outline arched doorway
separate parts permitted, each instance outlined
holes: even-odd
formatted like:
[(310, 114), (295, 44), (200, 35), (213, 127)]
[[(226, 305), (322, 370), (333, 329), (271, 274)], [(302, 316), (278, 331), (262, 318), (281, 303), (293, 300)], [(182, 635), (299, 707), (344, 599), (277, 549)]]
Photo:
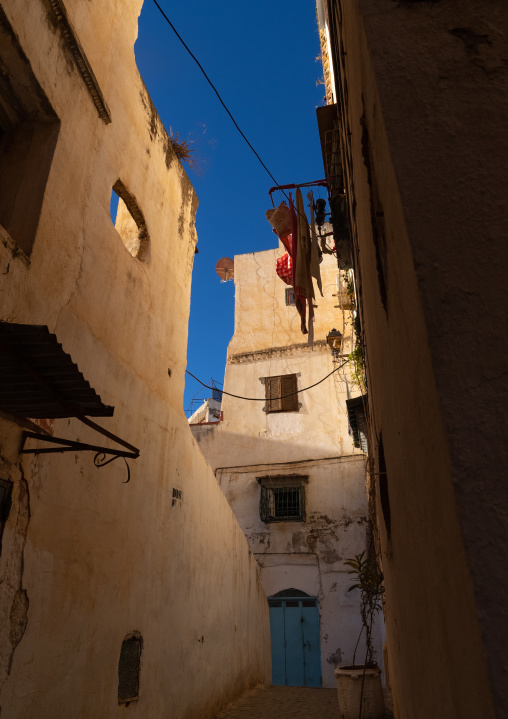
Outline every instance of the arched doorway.
[(276, 685), (321, 687), (321, 671), (319, 609), (317, 597), (313, 597), (300, 590), (290, 588), (268, 597), (270, 621), (272, 657), (272, 683)]

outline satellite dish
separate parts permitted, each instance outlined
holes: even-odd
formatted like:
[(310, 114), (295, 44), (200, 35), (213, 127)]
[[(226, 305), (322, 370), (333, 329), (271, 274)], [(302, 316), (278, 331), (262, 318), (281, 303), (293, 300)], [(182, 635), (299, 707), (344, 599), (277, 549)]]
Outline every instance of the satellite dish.
[(222, 282), (226, 282), (234, 278), (234, 262), (231, 258), (225, 257), (219, 260), (216, 265), (216, 271)]

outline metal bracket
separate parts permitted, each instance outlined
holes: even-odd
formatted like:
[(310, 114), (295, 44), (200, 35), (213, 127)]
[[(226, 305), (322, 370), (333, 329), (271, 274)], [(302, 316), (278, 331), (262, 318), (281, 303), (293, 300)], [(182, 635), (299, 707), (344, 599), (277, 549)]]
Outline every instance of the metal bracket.
[[(122, 450), (115, 448), (107, 448), (102, 446), (73, 441), (36, 432), (26, 431), (23, 434), (23, 444), (20, 454), (44, 454), (66, 452), (89, 451), (95, 452), (94, 463), (97, 468), (100, 468), (119, 458), (123, 458), (126, 464), (128, 473), (128, 478), (125, 483), (130, 482), (130, 469), (127, 463), (127, 458), (136, 459), (140, 456), (140, 450), (126, 442), (120, 438), (97, 424), (88, 418), (83, 416), (76, 417), (83, 423), (89, 426), (110, 439), (127, 448), (129, 451)], [(25, 448), (27, 439), (31, 439), (38, 440), (52, 444), (58, 447)], [(110, 459), (106, 459), (107, 455), (112, 455)]]

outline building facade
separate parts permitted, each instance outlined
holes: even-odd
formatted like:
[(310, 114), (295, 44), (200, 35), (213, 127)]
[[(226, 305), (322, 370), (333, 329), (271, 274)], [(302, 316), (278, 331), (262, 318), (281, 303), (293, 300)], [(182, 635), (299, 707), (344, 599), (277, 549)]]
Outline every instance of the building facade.
[[(300, 331), (300, 322), (289, 289), (276, 274), (276, 260), (283, 252), (282, 248), (235, 256), (235, 330), (228, 352), (223, 391), (255, 401), (245, 400), (223, 394), (221, 421), (190, 426), (242, 528), (261, 569), (261, 579), (270, 604), (273, 682), (279, 684), (334, 687), (334, 667), (352, 662), (355, 645), (361, 626), (358, 591), (347, 591), (353, 582), (343, 561), (369, 548), (368, 517), (363, 450), (356, 447), (348, 419), (346, 400), (361, 393), (354, 383), (347, 356), (353, 350), (352, 311), (343, 273), (339, 273), (335, 256), (325, 255), (320, 266), (324, 297), (316, 295), (314, 341), (311, 345)], [(326, 337), (335, 328), (344, 338), (340, 349), (333, 356)], [(377, 658), (381, 662), (381, 629), (379, 625), (376, 636)], [(363, 662), (360, 649), (355, 662)]]
[[(133, 50), (142, 3), (86, 2), (75, 0), (1, 0), (0, 5), (0, 262), (1, 342), (0, 497), (1, 501), (0, 612), (0, 704), (3, 717), (114, 717), (128, 704), (133, 717), (201, 719), (214, 713), (249, 687), (270, 681), (268, 610), (257, 564), (225, 498), (192, 437), (182, 409), (191, 272), (197, 238), (194, 223), (198, 200), (137, 71)], [(121, 454), (108, 465), (98, 449), (119, 447), (127, 445), (129, 475)], [(108, 436), (97, 432), (88, 420), (90, 399)], [(112, 192), (120, 197), (115, 227), (109, 214)], [(59, 437), (61, 453), (21, 454), (22, 449), (54, 449)], [(93, 454), (83, 444), (97, 447)]]
[(327, 106), (318, 118), (327, 174), (337, 176), (334, 163), (342, 166), (369, 390), (369, 456), (371, 504), (385, 580), (388, 672), (398, 718), (422, 718), (470, 719), (508, 716), (505, 650), (508, 632), (506, 555), (508, 551), (507, 488), (504, 478), (507, 342), (502, 328), (507, 308), (504, 269), (506, 246), (507, 68), (508, 15), (505, 3), (411, 2), (384, 0), (329, 0), (318, 3), (323, 50), (328, 64)]

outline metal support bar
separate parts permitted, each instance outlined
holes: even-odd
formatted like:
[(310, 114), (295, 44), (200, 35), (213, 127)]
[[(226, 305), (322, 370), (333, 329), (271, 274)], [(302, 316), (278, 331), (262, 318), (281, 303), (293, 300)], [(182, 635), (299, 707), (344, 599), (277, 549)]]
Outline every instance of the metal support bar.
[[(80, 415), (76, 418), (83, 423), (88, 426), (115, 442), (125, 447), (135, 454), (136, 457), (139, 456), (140, 451), (135, 447), (124, 440), (105, 429), (94, 422), (87, 417)], [(119, 454), (120, 457), (124, 455)]]
[(272, 187), (269, 191), (269, 195), (278, 190), (291, 189), (295, 189), (301, 187), (309, 187), (317, 185), (327, 187), (327, 179), (322, 180), (318, 180), (310, 182), (297, 184), (290, 184)]
[(24, 432), (24, 440), (29, 439), (39, 440), (53, 444), (62, 445), (57, 448), (30, 448), (21, 450), (21, 454), (34, 454), (53, 453), (77, 451), (92, 451), (103, 454), (135, 459), (139, 457), (139, 451), (133, 448), (135, 451), (129, 452), (121, 450), (107, 448), (100, 446), (79, 442), (67, 440), (63, 438), (50, 436), (33, 432)]

